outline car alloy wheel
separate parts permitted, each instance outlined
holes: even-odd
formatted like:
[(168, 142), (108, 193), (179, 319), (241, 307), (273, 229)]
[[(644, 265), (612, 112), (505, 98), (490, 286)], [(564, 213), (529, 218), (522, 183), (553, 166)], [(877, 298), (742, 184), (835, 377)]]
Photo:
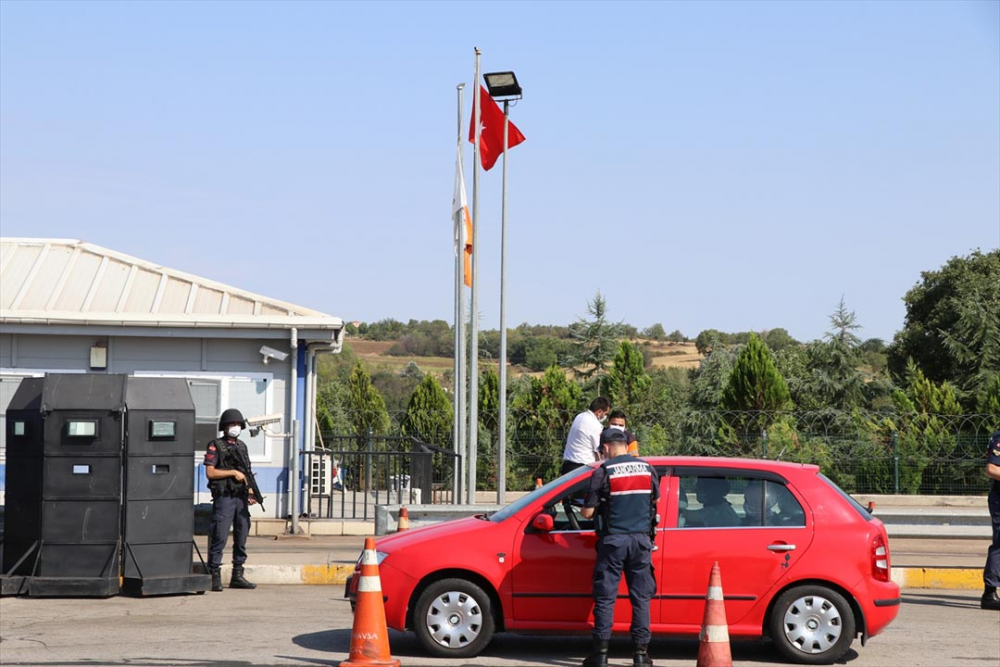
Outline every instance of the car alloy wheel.
[(848, 649), (853, 641), (855, 633), (855, 619), (850, 604), (837, 592), (822, 586), (801, 586), (787, 591), (780, 596), (773, 607), (770, 622), (772, 638), (781, 653), (792, 661), (807, 664), (829, 664), (840, 658)]
[(490, 598), (478, 585), (463, 579), (445, 579), (431, 584), (421, 593), (414, 609), (414, 622), (416, 634), (427, 651), (435, 656), (454, 658), (475, 656), (491, 641), (494, 631), (494, 623)]

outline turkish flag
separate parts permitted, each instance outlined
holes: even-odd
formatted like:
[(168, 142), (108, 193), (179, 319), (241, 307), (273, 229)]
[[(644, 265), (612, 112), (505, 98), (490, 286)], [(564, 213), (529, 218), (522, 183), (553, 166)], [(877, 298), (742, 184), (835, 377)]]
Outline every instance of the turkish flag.
[[(480, 86), (480, 119), (481, 123), (480, 140), (480, 156), (483, 169), (488, 171), (493, 167), (503, 152), (504, 120), (504, 115), (498, 104), (492, 99), (486, 88)], [(513, 123), (509, 121), (508, 134), (508, 149), (516, 146), (524, 141), (525, 137)], [(475, 144), (475, 111), (473, 107), (473, 116), (470, 123), (469, 142)]]

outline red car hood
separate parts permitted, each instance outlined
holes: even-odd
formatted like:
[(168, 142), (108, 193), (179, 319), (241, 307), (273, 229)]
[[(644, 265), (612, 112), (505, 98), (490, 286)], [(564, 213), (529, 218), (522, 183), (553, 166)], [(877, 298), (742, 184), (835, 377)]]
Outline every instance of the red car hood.
[(460, 533), (463, 541), (474, 540), (477, 531), (488, 530), (496, 527), (491, 521), (473, 517), (467, 517), (450, 521), (442, 522), (419, 528), (401, 531), (378, 539), (376, 543), (377, 550), (387, 553), (393, 553), (419, 543), (423, 544), (429, 541), (435, 541)]

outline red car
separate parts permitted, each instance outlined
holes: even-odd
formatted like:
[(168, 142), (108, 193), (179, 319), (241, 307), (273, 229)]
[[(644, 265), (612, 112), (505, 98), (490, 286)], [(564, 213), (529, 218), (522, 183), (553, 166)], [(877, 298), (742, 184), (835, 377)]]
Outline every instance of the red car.
[[(714, 561), (720, 564), (729, 632), (734, 639), (770, 637), (786, 660), (809, 664), (833, 663), (846, 652), (858, 634), (863, 642), (882, 631), (898, 615), (900, 588), (891, 581), (887, 532), (883, 524), (820, 472), (817, 466), (761, 460), (690, 457), (647, 457), (661, 475), (660, 523), (656, 531), (653, 559), (657, 591), (651, 603), (651, 629), (654, 636), (697, 636), (701, 630), (709, 575)], [(473, 657), (482, 651), (496, 632), (588, 633), (593, 624), (592, 578), (596, 538), (593, 524), (578, 513), (595, 464), (572, 471), (496, 512), (387, 535), (376, 543), (388, 627), (414, 631), (429, 654), (449, 658)], [(614, 632), (628, 633), (631, 606), (620, 596), (614, 613)], [(349, 579), (345, 595), (355, 600), (357, 576)]]

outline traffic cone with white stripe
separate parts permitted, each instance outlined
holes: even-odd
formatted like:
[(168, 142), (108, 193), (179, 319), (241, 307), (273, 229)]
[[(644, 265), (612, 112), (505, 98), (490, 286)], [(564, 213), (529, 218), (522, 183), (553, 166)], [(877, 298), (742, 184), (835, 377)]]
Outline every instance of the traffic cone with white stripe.
[(398, 517), (397, 532), (407, 530), (410, 528), (410, 524), (408, 511), (407, 507), (404, 506), (400, 508)]
[(400, 661), (392, 658), (390, 654), (385, 613), (374, 538), (368, 537), (365, 541), (365, 547), (362, 556), (350, 650), (348, 660), (341, 662), (339, 667), (400, 667)]
[(728, 626), (726, 619), (720, 567), (716, 561), (711, 571), (706, 600), (706, 607), (701, 631), (699, 637), (700, 641), (696, 667), (732, 667), (731, 649), (729, 641)]

